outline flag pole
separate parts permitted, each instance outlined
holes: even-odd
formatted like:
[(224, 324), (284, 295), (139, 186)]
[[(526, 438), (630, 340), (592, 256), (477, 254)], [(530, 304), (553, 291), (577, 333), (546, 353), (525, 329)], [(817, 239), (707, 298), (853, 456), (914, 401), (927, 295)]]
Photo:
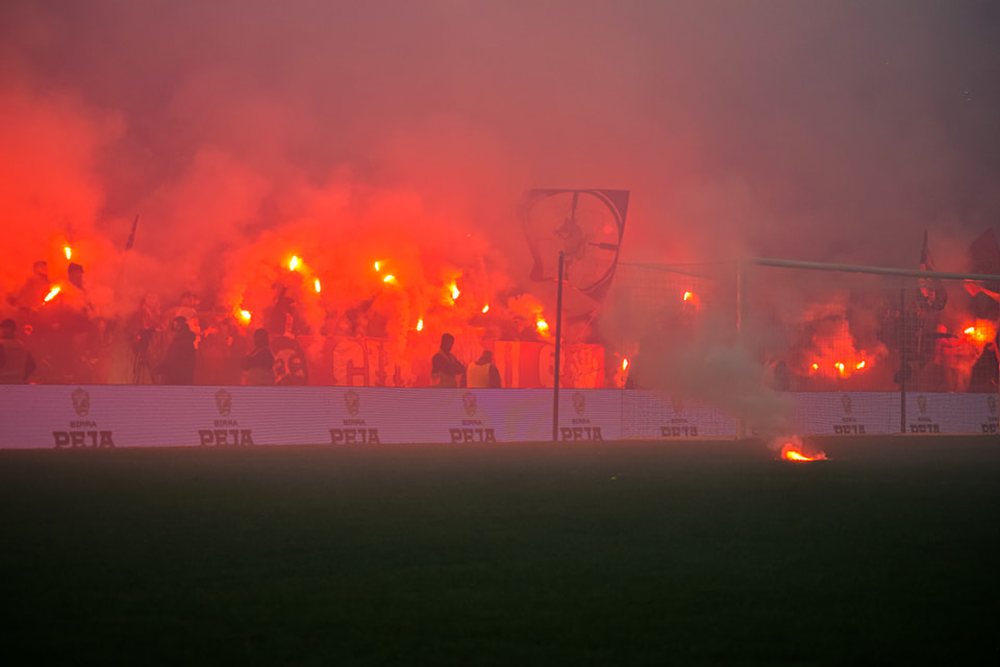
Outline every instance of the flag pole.
[(564, 251), (560, 251), (558, 265), (557, 301), (556, 312), (555, 343), (554, 375), (553, 382), (553, 407), (552, 430), (552, 441), (558, 441), (559, 425), (559, 396), (561, 365), (560, 361), (561, 350), (562, 309), (565, 255)]

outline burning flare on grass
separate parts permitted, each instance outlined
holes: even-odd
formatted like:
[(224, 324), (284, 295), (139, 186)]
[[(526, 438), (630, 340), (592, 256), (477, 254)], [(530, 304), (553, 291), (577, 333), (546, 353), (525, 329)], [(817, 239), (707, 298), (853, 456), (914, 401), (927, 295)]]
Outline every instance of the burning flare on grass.
[(374, 270), (379, 273), (381, 270), (381, 262), (377, 260), (373, 263)]
[(483, 306), (482, 311), (481, 309), (482, 314), (486, 314), (489, 312), (490, 308), (490, 307), (488, 304)]
[(388, 274), (383, 278), (383, 282), (387, 284), (393, 284), (393, 285), (397, 284), (397, 280), (395, 276), (392, 274)]
[(63, 247), (63, 251), (66, 259), (68, 261), (72, 259), (73, 253), (72, 248), (68, 245), (67, 245)]
[(252, 318), (252, 313), (248, 310), (244, 309), (240, 309), (239, 312), (240, 319), (245, 323), (249, 323)]
[(321, 282), (319, 278), (314, 279), (314, 289), (317, 294), (321, 293), (322, 289)]
[(301, 265), (301, 261), (299, 257), (294, 254), (290, 259), (288, 265), (290, 271), (297, 271)]
[(424, 328), (424, 322), (423, 318), (419, 318), (417, 322), (416, 327), (416, 331), (421, 332)]
[(793, 447), (788, 447), (782, 450), (781, 456), (783, 460), (798, 462), (810, 462), (814, 461), (827, 460), (825, 454), (821, 452), (813, 456), (808, 456), (802, 453)]
[(779, 454), (779, 459), (784, 461), (795, 462), (806, 462), (825, 461), (829, 459), (824, 452), (820, 450), (811, 453), (804, 445), (798, 436), (791, 436), (791, 437), (779, 439), (775, 443), (781, 443)]

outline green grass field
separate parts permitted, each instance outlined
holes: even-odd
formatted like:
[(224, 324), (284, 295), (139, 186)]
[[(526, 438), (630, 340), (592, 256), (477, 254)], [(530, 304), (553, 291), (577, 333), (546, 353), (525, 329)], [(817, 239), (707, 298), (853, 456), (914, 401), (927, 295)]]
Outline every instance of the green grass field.
[(0, 452), (1, 594), (12, 620), (3, 621), (5, 655), (25, 655), (24, 662), (106, 663), (399, 664), (829, 664), (946, 661), (950, 664), (1000, 663), (1000, 443), (989, 439), (884, 439), (822, 441), (833, 461), (805, 465), (775, 462), (763, 446), (752, 443), (607, 443), (603, 445), (380, 446), (373, 448), (290, 448)]

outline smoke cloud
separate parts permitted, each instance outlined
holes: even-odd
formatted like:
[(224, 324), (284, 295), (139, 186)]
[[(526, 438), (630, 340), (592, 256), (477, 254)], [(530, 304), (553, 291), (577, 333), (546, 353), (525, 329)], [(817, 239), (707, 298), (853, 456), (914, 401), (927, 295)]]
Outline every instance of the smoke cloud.
[[(131, 313), (147, 293), (170, 300), (189, 290), (222, 308), (260, 309), (291, 253), (302, 255), (311, 276), (323, 277), (327, 309), (346, 311), (371, 298), (396, 314), (389, 331), (411, 329), (453, 280), (465, 281), (466, 316), (494, 299), (531, 317), (517, 287), (526, 285), (529, 259), (515, 211), (521, 195), (532, 186), (628, 188), (632, 194), (622, 259), (649, 262), (731, 259), (745, 254), (916, 267), (924, 228), (932, 230), (938, 269), (963, 270), (967, 242), (1000, 219), (1000, 137), (995, 130), (1000, 93), (999, 9), (989, 2), (553, 2), (466, 3), (454, 0), (360, 3), (245, 0), (44, 2), (9, 0), (0, 9), (0, 134), (5, 151), (0, 189), (5, 232), (0, 291), (16, 290), (35, 259), (47, 258), (59, 274), (59, 249), (68, 241), (86, 268), (96, 307), (108, 314)], [(394, 263), (406, 297), (394, 297), (369, 267), (377, 258)], [(134, 249), (125, 253), (124, 242), (135, 214), (141, 217)]]

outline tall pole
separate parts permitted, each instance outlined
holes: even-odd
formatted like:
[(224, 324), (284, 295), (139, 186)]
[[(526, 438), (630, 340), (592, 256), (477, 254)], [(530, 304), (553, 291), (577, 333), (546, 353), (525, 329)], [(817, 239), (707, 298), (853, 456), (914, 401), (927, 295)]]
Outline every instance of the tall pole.
[[(746, 288), (746, 263), (742, 260), (738, 260), (736, 270), (736, 320), (735, 325), (737, 337), (737, 344), (741, 349), (744, 344), (744, 327)], [(747, 413), (745, 404), (740, 407), (737, 429), (737, 439), (741, 440), (747, 438)], [(740, 386), (739, 391), (740, 396), (746, 396), (749, 388)]]
[(900, 363), (900, 432), (905, 434), (907, 418), (906, 411), (907, 383), (909, 370), (909, 361), (907, 351), (908, 338), (907, 331), (906, 302), (906, 287), (900, 288), (900, 325), (899, 329), (901, 358)]
[(554, 376), (553, 381), (553, 404), (552, 437), (553, 442), (558, 442), (559, 426), (559, 396), (561, 365), (561, 349), (562, 309), (564, 274), (565, 256), (564, 252), (560, 250), (558, 264), (557, 302), (556, 313), (555, 342)]

